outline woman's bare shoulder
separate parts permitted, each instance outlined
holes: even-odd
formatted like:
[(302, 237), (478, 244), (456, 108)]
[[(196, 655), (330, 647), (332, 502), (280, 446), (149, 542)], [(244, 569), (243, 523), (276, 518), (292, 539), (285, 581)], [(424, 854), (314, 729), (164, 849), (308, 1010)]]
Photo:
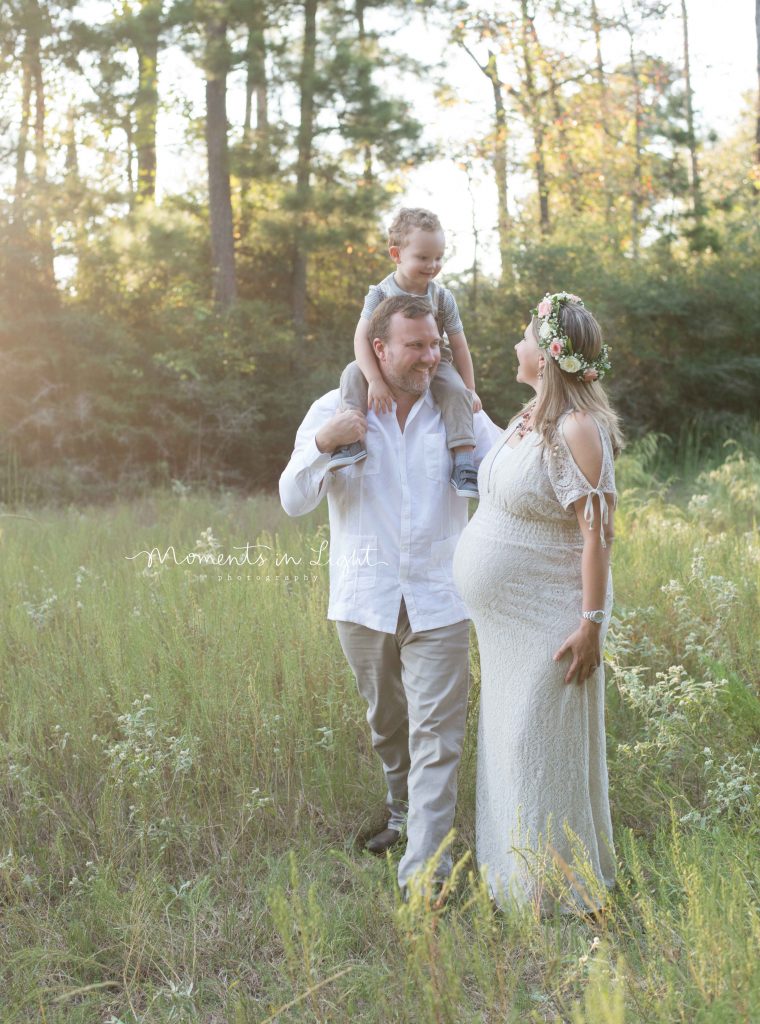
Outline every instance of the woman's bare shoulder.
[(562, 433), (569, 449), (576, 463), (588, 480), (598, 481), (601, 474), (603, 453), (600, 435), (596, 421), (589, 413), (573, 410), (566, 415), (562, 422)]

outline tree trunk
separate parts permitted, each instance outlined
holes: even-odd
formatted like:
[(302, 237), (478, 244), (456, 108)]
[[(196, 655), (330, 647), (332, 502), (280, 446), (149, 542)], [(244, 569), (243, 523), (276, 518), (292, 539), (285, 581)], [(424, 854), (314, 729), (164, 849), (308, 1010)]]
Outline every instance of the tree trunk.
[(78, 154), (76, 140), (76, 117), (74, 109), (70, 107), (67, 116), (66, 145), (65, 171), (67, 178), (76, 181), (79, 179), (79, 173)]
[(698, 231), (701, 225), (703, 209), (694, 122), (693, 103), (693, 93), (690, 74), (690, 59), (688, 29), (688, 18), (686, 0), (681, 0), (681, 6), (683, 30), (684, 62), (684, 72), (686, 88), (688, 145), (690, 156), (690, 180), (692, 205), (695, 227)]
[(549, 92), (554, 122), (557, 133), (557, 153), (559, 157), (561, 172), (565, 181), (571, 205), (576, 212), (580, 211), (582, 205), (579, 187), (578, 172), (572, 154), (572, 147), (568, 141), (563, 109), (560, 94), (560, 90), (550, 65), (547, 61), (549, 81)]
[(137, 201), (154, 201), (156, 184), (156, 129), (158, 106), (158, 57), (162, 10), (162, 0), (142, 0), (141, 7), (137, 20), (138, 30), (136, 42), (138, 61), (138, 85), (135, 101), (135, 132), (134, 137), (137, 154)]
[(609, 113), (608, 90), (604, 69), (601, 41), (601, 23), (597, 7), (596, 0), (591, 0), (591, 22), (595, 45), (595, 61), (594, 72), (598, 93), (602, 163), (601, 172), (603, 180), (603, 189), (605, 212), (605, 223), (609, 232), (612, 228), (613, 221), (612, 214), (613, 199), (610, 178), (611, 167), (609, 129)]
[(253, 123), (254, 97), (256, 117), (255, 124), (255, 142), (260, 147), (265, 141), (268, 128), (268, 89), (266, 65), (266, 40), (265, 36), (266, 18), (264, 6), (261, 0), (252, 0), (248, 19), (246, 97), (244, 131), (250, 135), (254, 129)]
[(210, 226), (213, 274), (213, 298), (222, 308), (228, 307), (236, 301), (235, 261), (228, 150), (228, 127), (226, 109), (226, 84), (229, 61), (226, 36), (226, 20), (214, 18), (207, 23), (206, 108), (205, 132), (207, 153)]
[[(52, 235), (46, 194), (47, 158), (45, 131), (46, 109), (41, 50), (44, 26), (43, 15), (37, 0), (30, 0), (27, 8), (21, 68), (21, 103), (19, 131), (15, 157), (15, 176), (11, 214), (11, 225), (16, 259), (22, 271), (22, 289), (34, 289), (35, 299), (48, 304), (57, 297), (54, 277)], [(33, 142), (34, 170), (31, 174), (27, 167), (32, 121), (32, 96), (34, 92), (34, 127)]]
[(487, 63), (482, 65), (460, 37), (459, 43), (481, 71), (491, 82), (494, 100), (494, 120), (492, 165), (497, 193), (497, 220), (500, 260), (500, 283), (503, 288), (511, 279), (511, 264), (509, 252), (510, 238), (510, 220), (508, 210), (508, 126), (503, 94), (504, 87), (499, 76), (496, 53), (490, 50)]
[[(240, 170), (240, 239), (247, 240), (252, 219), (252, 212), (250, 200), (250, 188), (252, 177), (268, 168), (269, 139), (268, 104), (268, 86), (266, 64), (266, 13), (262, 0), (251, 0), (247, 21), (245, 108), (242, 139), (244, 162)], [(258, 158), (254, 163), (252, 156), (254, 149)], [(254, 98), (255, 102), (255, 126), (254, 121)]]
[[(56, 291), (53, 259), (54, 255), (48, 200), (46, 193), (47, 173), (47, 155), (45, 135), (45, 125), (46, 109), (41, 55), (40, 50), (41, 44), (38, 21), (38, 29), (35, 33), (30, 53), (31, 65), (31, 74), (35, 95), (35, 120), (34, 143), (35, 166), (34, 179), (36, 198), (35, 220), (37, 225), (35, 230), (41, 279), (49, 295), (54, 295)], [(34, 7), (38, 20), (40, 15), (36, 0), (34, 0)]]
[[(537, 35), (534, 19), (528, 18), (528, 28), (535, 55), (541, 65), (548, 80), (548, 92), (554, 125), (557, 131), (557, 151), (560, 162), (562, 175), (567, 184), (572, 207), (578, 211), (580, 204), (576, 167), (572, 154), (572, 148), (568, 143), (560, 92), (551, 61), (546, 58)], [(541, 122), (542, 141), (544, 137), (543, 121)], [(548, 194), (546, 213), (548, 226)]]
[(498, 72), (495, 52), (490, 52), (486, 68), (486, 73), (491, 82), (494, 100), (494, 132), (493, 165), (497, 194), (497, 219), (500, 259), (500, 280), (503, 287), (511, 277), (511, 263), (509, 251), (510, 241), (510, 222), (508, 210), (508, 130), (506, 112), (503, 96), (503, 88)]
[(600, 109), (603, 116), (603, 127), (607, 128), (606, 121), (606, 84), (601, 45), (601, 25), (596, 0), (591, 0), (591, 22), (595, 45), (595, 62), (594, 73), (599, 91)]
[(629, 23), (626, 14), (624, 22), (629, 38), (629, 64), (634, 93), (634, 154), (633, 177), (631, 192), (631, 253), (634, 259), (638, 259), (641, 232), (640, 221), (642, 194), (642, 121), (643, 113), (640, 78), (636, 61), (634, 32)]
[[(365, 5), (364, 0), (355, 0), (355, 13), (358, 29), (359, 57), (360, 61), (359, 72), (362, 91), (369, 90), (371, 73), (367, 60), (368, 56), (367, 51), (366, 36), (364, 16)], [(364, 148), (364, 164), (363, 179), (366, 184), (371, 184), (373, 180), (373, 153), (371, 143), (367, 142)]]
[(535, 81), (531, 49), (532, 21), (528, 14), (527, 0), (521, 0), (522, 47), (524, 68), (526, 101), (523, 108), (531, 126), (534, 143), (534, 166), (539, 202), (539, 226), (542, 234), (547, 234), (550, 229), (548, 182), (544, 149), (545, 133)]
[(134, 208), (136, 197), (136, 186), (134, 178), (134, 169), (135, 156), (134, 135), (133, 112), (128, 110), (125, 115), (122, 122), (122, 127), (125, 133), (126, 141), (126, 147), (125, 151), (126, 157), (126, 172), (127, 186), (129, 197), (130, 209)]
[(27, 189), (27, 181), (26, 160), (31, 113), (32, 76), (30, 54), (31, 40), (27, 31), (24, 50), (24, 58), (22, 66), (21, 121), (20, 121), (16, 155), (15, 177), (13, 207), (13, 224), (20, 224), (24, 217), (24, 200)]
[(299, 77), (300, 101), (300, 119), (298, 135), (298, 152), (296, 170), (296, 233), (294, 242), (291, 303), (292, 317), (297, 340), (303, 344), (306, 330), (306, 304), (308, 241), (306, 235), (308, 224), (308, 209), (311, 193), (310, 177), (313, 145), (316, 50), (316, 23), (318, 0), (304, 0), (304, 31), (301, 66)]
[(476, 320), (478, 313), (479, 291), (479, 233), (477, 219), (477, 206), (473, 190), (472, 166), (468, 159), (465, 167), (467, 176), (468, 190), (471, 206), (471, 223), (473, 238), (473, 259), (471, 271), (472, 279), (470, 303), (472, 318)]

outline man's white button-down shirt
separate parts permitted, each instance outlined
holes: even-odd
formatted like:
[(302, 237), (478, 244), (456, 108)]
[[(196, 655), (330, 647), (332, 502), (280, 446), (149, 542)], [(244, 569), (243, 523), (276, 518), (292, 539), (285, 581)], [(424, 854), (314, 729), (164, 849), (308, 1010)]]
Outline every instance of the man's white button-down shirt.
[[(397, 420), (395, 402), (392, 413), (367, 412), (366, 460), (333, 472), (326, 469), (331, 454), (319, 452), (314, 436), (340, 408), (339, 389), (320, 397), (311, 407), (297, 433), (293, 454), (281, 477), (279, 487), (282, 506), (290, 516), (310, 513), (327, 494), (330, 526), (330, 592), (328, 619), (354, 622), (382, 632), (395, 633), (402, 595), (413, 632), (447, 626), (469, 617), (452, 578), (452, 555), (468, 517), (468, 499), (457, 496), (449, 482), (452, 464), (440, 411), (429, 390), (411, 408), (402, 433)], [(476, 445), (475, 458), (477, 464), (503, 432), (481, 411), (474, 416)]]

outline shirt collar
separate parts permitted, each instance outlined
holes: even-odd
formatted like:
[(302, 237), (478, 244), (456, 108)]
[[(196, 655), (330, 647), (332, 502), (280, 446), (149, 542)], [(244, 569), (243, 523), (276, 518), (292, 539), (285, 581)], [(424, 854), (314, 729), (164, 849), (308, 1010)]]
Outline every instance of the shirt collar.
[[(422, 397), (423, 403), (427, 404), (431, 408), (436, 410), (437, 406), (431, 392), (429, 387)], [(393, 403), (393, 408), (396, 409), (396, 402), (394, 398)], [(412, 406), (413, 410), (417, 405), (419, 400)]]

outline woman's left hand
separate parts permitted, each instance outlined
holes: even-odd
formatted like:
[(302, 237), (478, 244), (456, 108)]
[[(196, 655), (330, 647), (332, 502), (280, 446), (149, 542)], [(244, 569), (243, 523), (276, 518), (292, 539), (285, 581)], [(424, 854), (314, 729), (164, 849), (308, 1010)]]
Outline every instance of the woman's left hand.
[(600, 629), (598, 625), (583, 619), (583, 624), (567, 638), (554, 655), (552, 660), (559, 661), (570, 652), (573, 659), (563, 682), (571, 683), (576, 675), (578, 684), (584, 683), (601, 664)]

